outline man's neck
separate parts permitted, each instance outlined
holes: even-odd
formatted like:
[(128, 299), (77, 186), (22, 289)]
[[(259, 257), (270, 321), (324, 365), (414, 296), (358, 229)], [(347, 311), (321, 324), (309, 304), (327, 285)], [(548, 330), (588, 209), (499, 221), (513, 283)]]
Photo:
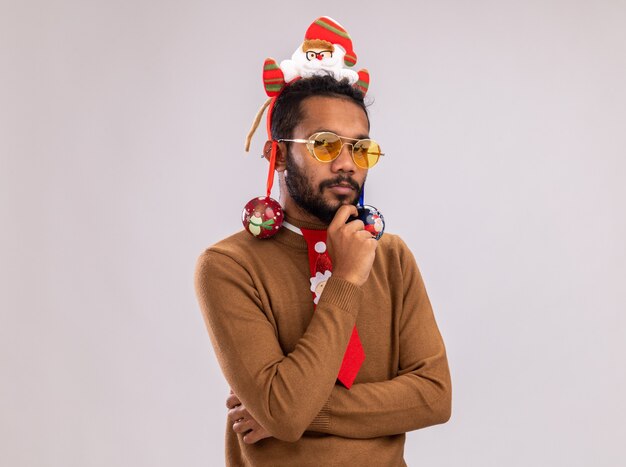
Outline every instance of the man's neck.
[(281, 189), (280, 202), (281, 206), (282, 204), (284, 210), (290, 218), (298, 220), (309, 224), (313, 224), (320, 225), (320, 224), (327, 225), (318, 218), (307, 211), (301, 208), (289, 195), (284, 195)]

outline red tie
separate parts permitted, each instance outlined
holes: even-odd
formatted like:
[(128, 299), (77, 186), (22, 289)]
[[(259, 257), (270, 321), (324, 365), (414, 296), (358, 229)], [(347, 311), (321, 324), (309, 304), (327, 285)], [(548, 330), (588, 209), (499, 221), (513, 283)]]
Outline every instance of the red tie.
[[(316, 305), (322, 292), (326, 282), (331, 275), (332, 265), (330, 258), (327, 251), (326, 242), (327, 234), (326, 230), (317, 230), (301, 229), (304, 238), (307, 243), (311, 275), (311, 290), (313, 294), (314, 306)], [(346, 388), (350, 389), (365, 358), (365, 354), (355, 325), (344, 355), (341, 367), (337, 378)]]

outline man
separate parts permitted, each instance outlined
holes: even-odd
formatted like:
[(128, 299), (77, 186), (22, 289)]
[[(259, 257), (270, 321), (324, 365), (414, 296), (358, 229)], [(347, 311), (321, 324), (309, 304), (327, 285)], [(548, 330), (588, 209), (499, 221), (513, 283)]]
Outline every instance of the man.
[[(275, 165), (286, 223), (294, 229), (281, 228), (275, 236), (261, 241), (243, 230), (207, 249), (198, 259), (195, 280), (197, 294), (216, 354), (232, 393), (226, 402), (229, 409), (226, 442), (227, 465), (281, 466), (368, 465), (403, 466), (405, 432), (448, 421), (451, 409), (451, 389), (446, 353), (419, 270), (410, 251), (400, 238), (387, 232), (377, 241), (360, 220), (351, 220), (368, 172), (354, 163), (351, 142), (369, 138), (369, 121), (361, 90), (330, 76), (297, 79), (284, 89), (275, 102), (271, 131), (273, 140), (278, 142)], [(315, 308), (312, 302), (308, 250), (299, 229), (327, 229), (326, 244), (333, 268)], [(366, 357), (350, 389), (336, 381), (355, 324)], [(341, 136), (344, 144), (338, 156), (330, 162), (317, 161), (303, 142), (321, 130)], [(271, 149), (272, 141), (265, 143), (265, 154)]]

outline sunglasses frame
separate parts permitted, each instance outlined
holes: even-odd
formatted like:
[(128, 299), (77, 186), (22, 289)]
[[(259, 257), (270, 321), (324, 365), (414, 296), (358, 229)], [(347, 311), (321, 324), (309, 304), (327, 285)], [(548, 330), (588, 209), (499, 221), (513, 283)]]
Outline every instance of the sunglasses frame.
[[(376, 141), (369, 138), (363, 139), (358, 139), (341, 136), (329, 131), (314, 132), (308, 139), (280, 139), (276, 142), (293, 142), (306, 144), (308, 150), (312, 157), (313, 157), (318, 161), (324, 163), (328, 163), (333, 161), (338, 158), (346, 144), (351, 146), (351, 157), (354, 163), (359, 167), (365, 169), (369, 169), (378, 164), (380, 157), (385, 155), (385, 153), (379, 152), (378, 154), (379, 158), (374, 165), (367, 167), (363, 167), (357, 163), (354, 153), (354, 146), (360, 142), (365, 141), (370, 141), (376, 144), (380, 148), (380, 144)], [(330, 134), (336, 136), (342, 144), (336, 156), (327, 161), (321, 160), (316, 156), (311, 146), (311, 145), (315, 143), (315, 137), (322, 134)], [(355, 141), (352, 143), (348, 142), (344, 142), (344, 140), (348, 140)]]

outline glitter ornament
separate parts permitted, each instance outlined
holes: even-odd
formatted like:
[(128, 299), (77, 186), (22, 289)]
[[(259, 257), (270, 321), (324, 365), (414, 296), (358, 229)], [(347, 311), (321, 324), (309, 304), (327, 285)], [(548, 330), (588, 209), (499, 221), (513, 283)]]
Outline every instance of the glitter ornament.
[(267, 238), (275, 234), (281, 228), (284, 216), (281, 205), (275, 200), (269, 196), (261, 197), (251, 199), (245, 206), (242, 212), (242, 222), (245, 229), (255, 237), (261, 239)]
[(385, 226), (384, 218), (380, 212), (372, 206), (367, 205), (357, 206), (358, 216), (351, 216), (347, 222), (358, 219), (364, 223), (364, 230), (369, 231), (376, 240), (381, 238), (384, 232)]

